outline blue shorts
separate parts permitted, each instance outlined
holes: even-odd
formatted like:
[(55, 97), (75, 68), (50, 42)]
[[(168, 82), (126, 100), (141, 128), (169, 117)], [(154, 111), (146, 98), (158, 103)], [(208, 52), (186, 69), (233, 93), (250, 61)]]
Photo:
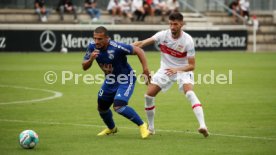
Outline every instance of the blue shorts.
[(135, 86), (136, 77), (134, 77), (132, 81), (127, 81), (126, 83), (122, 84), (117, 83), (117, 82), (113, 84), (107, 84), (106, 80), (105, 80), (103, 85), (98, 93), (98, 98), (103, 100), (109, 103), (113, 103), (115, 99), (116, 100), (120, 100), (126, 102), (127, 104), (134, 90)]

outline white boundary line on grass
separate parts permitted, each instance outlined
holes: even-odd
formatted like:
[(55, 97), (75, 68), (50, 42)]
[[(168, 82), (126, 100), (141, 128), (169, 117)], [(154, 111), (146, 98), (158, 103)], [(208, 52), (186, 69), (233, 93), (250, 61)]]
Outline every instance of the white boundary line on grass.
[(19, 86), (5, 85), (0, 85), (0, 87), (16, 88), (17, 89), (33, 90), (47, 92), (55, 94), (53, 95), (48, 97), (35, 99), (27, 100), (16, 101), (6, 102), (0, 102), (0, 105), (17, 104), (28, 103), (40, 102), (50, 100), (63, 96), (64, 95), (60, 92), (55, 91), (46, 89), (42, 89), (34, 88)]
[[(43, 124), (48, 125), (61, 125), (74, 126), (91, 127), (103, 128), (106, 126), (98, 125), (86, 124), (70, 123), (52, 122), (33, 121), (15, 120), (3, 119), (0, 119), (0, 121), (4, 122), (8, 122), (25, 123)], [(231, 137), (234, 138), (253, 139), (264, 140), (269, 140), (276, 141), (276, 138), (264, 137), (246, 136), (239, 135), (221, 134), (210, 133), (211, 136)], [(172, 132), (177, 133), (194, 134), (198, 134), (200, 133), (187, 131), (175, 130), (167, 130), (159, 129), (155, 131), (162, 132)], [(125, 127), (119, 127), (125, 129), (137, 130), (137, 128)]]

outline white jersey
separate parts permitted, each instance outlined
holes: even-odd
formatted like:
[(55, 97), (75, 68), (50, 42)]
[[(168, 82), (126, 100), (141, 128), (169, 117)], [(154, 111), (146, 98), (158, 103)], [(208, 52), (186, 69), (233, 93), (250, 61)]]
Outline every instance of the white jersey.
[(152, 37), (160, 48), (161, 54), (161, 65), (160, 69), (164, 69), (172, 67), (179, 67), (183, 66), (188, 65), (188, 57), (193, 57), (195, 56), (195, 52), (194, 43), (192, 37), (188, 34), (182, 31), (181, 32), (181, 36), (177, 39), (172, 38), (171, 30), (169, 28), (168, 30), (164, 30), (157, 33), (153, 36)]

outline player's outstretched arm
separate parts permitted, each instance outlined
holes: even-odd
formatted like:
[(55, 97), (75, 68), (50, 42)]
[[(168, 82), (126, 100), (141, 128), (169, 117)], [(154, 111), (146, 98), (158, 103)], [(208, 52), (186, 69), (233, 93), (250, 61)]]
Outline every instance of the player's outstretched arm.
[(146, 79), (147, 83), (149, 83), (151, 79), (150, 72), (147, 64), (147, 60), (145, 56), (144, 52), (141, 48), (134, 46), (133, 47), (133, 54), (136, 54), (138, 57), (142, 65), (143, 70), (143, 74), (146, 75), (147, 79), (147, 81)]
[(131, 44), (133, 45), (141, 48), (149, 45), (154, 43), (155, 41), (153, 38), (149, 38), (141, 41), (137, 41)]
[(92, 52), (89, 59), (88, 60), (84, 60), (82, 64), (83, 70), (85, 71), (91, 67), (94, 60), (95, 59), (96, 59), (99, 54), (99, 52), (100, 51), (96, 50)]

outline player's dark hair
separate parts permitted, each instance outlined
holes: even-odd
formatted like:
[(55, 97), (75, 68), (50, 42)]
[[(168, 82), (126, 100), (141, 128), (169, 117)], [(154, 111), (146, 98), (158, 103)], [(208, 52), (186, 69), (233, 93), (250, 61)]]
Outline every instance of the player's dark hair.
[(178, 12), (174, 12), (169, 15), (169, 20), (175, 21), (173, 20), (183, 21), (184, 18), (182, 14)]
[(94, 33), (104, 33), (107, 37), (108, 35), (108, 31), (105, 27), (101, 26), (97, 27), (94, 31)]

